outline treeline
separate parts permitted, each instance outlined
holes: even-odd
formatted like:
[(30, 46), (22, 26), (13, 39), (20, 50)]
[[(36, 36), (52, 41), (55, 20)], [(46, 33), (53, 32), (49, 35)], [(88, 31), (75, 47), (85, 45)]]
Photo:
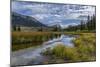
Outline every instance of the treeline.
[(87, 17), (87, 21), (85, 21), (81, 20), (81, 23), (79, 25), (71, 26), (73, 25), (67, 26), (69, 27), (63, 30), (66, 31), (82, 31), (95, 32), (96, 30), (96, 16), (94, 14), (93, 16), (89, 16)]
[(21, 30), (20, 26), (12, 26), (13, 31), (21, 31)]

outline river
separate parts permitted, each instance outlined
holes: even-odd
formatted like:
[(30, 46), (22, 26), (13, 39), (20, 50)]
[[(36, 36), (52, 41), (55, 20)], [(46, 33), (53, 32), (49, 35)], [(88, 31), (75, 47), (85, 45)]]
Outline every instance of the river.
[(74, 44), (72, 43), (72, 39), (76, 38), (75, 37), (67, 35), (62, 34), (60, 37), (56, 38), (54, 38), (43, 43), (42, 44), (41, 46), (35, 48), (35, 49), (32, 47), (25, 49), (17, 51), (12, 52), (11, 55), (11, 64), (12, 66), (23, 65), (34, 64), (32, 65), (40, 64), (46, 59), (42, 54), (41, 56), (41, 52), (45, 50), (45, 49), (52, 48), (57, 45), (60, 44), (62, 44), (69, 47), (74, 47)]

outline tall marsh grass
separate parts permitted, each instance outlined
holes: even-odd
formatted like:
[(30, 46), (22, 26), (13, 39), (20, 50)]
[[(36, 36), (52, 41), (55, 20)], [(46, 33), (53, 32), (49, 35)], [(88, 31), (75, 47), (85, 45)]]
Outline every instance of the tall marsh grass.
[(58, 33), (44, 32), (12, 32), (12, 51), (14, 51), (26, 48), (30, 47), (34, 47), (36, 46), (43, 45), (41, 44), (45, 41), (48, 41), (50, 39), (56, 38), (61, 35)]
[(51, 50), (50, 48), (45, 51), (42, 53), (43, 55), (51, 57), (57, 61), (58, 59), (56, 58), (59, 58), (63, 60), (63, 62), (67, 61), (68, 62), (73, 62), (88, 61), (95, 61), (96, 57), (95, 54), (96, 56), (96, 46), (95, 42), (96, 44), (95, 38), (96, 40), (95, 36), (96, 35), (92, 33), (90, 34), (83, 34), (78, 37), (77, 38), (73, 40), (73, 42), (75, 46), (76, 47), (69, 47), (62, 45), (64, 44), (59, 44), (53, 48)]

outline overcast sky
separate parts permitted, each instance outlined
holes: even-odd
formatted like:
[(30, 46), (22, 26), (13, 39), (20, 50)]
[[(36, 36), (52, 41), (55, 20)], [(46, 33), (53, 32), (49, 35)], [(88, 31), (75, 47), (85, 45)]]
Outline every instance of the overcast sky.
[(44, 24), (50, 25), (59, 23), (61, 25), (64, 27), (68, 26), (69, 25), (76, 25), (80, 23), (80, 20), (86, 20), (88, 15), (93, 16), (91, 15), (95, 14), (95, 7), (93, 6), (76, 5), (68, 4), (57, 4), (43, 3), (29, 2), (23, 2), (13, 1), (12, 4), (12, 11), (15, 12), (19, 13), (20, 14), (31, 16), (42, 22)]

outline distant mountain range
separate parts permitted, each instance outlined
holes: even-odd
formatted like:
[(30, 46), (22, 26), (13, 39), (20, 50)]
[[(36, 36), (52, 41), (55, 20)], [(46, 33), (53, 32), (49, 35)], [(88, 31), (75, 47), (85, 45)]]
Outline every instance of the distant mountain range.
[(44, 24), (33, 17), (24, 15), (14, 12), (12, 12), (11, 16), (12, 20), (11, 18), (12, 24), (12, 26), (19, 26), (32, 27), (42, 27), (40, 26), (50, 28), (59, 27), (63, 29), (64, 28), (66, 28), (70, 25), (75, 25), (80, 23), (80, 20), (68, 19), (70, 20), (66, 19), (68, 20), (63, 20), (62, 23), (58, 22), (56, 22), (46, 25), (48, 24)]
[(48, 24), (47, 26), (52, 27), (57, 26), (63, 28), (61, 29), (67, 28), (70, 24), (72, 26), (80, 24), (80, 20), (72, 19), (65, 19), (67, 20), (62, 20), (62, 22), (56, 22)]
[(19, 26), (34, 27), (42, 27), (40, 26), (44, 27), (48, 27), (44, 24), (43, 24), (34, 18), (29, 16), (22, 15), (14, 12), (12, 12), (11, 17), (13, 19), (11, 19), (13, 27), (14, 25)]

